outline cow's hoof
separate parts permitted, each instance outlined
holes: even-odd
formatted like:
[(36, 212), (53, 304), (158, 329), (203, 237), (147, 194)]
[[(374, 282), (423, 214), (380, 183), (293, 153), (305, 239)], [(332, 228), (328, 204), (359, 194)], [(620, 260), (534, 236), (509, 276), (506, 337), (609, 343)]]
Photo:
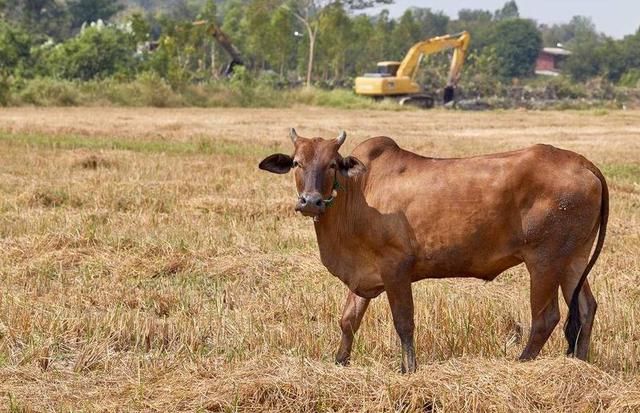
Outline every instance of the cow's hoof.
[(336, 356), (335, 361), (335, 363), (336, 365), (345, 366), (345, 367), (349, 365), (350, 359), (348, 356)]
[(404, 374), (410, 374), (415, 373), (417, 368), (415, 364), (411, 365), (408, 369), (404, 364), (401, 364), (401, 373)]

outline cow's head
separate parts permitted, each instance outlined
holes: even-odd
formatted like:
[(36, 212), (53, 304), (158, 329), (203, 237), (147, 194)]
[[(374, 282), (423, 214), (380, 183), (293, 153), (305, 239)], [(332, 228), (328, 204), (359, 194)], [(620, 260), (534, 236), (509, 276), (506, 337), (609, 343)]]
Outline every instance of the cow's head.
[(343, 157), (337, 152), (346, 139), (346, 134), (343, 130), (336, 139), (327, 140), (320, 138), (304, 138), (297, 135), (293, 127), (290, 131), (290, 137), (294, 145), (294, 152), (292, 156), (281, 154), (273, 154), (266, 158), (259, 164), (259, 168), (273, 173), (284, 174), (289, 172), (293, 167), (297, 189), (299, 195), (295, 209), (306, 216), (319, 217), (336, 195), (334, 191), (337, 180), (337, 174), (347, 177), (352, 177), (363, 173), (366, 169), (362, 162), (351, 156)]

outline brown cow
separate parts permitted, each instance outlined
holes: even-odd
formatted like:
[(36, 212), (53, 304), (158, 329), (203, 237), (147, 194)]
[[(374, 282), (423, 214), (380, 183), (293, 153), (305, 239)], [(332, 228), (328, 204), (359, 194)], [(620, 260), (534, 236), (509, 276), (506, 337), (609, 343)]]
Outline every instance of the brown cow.
[[(536, 357), (559, 321), (558, 290), (559, 286), (570, 309), (565, 331), (569, 346), (567, 354), (586, 359), (597, 305), (586, 279), (603, 246), (608, 216), (608, 188), (602, 173), (590, 161), (575, 153), (545, 145), (504, 153), (467, 158), (441, 159), (424, 157), (402, 149), (389, 137), (370, 138), (356, 147), (351, 156), (343, 157), (337, 152), (347, 136), (343, 131), (337, 139), (302, 138), (292, 128), (293, 156), (274, 154), (263, 160), (258, 167), (282, 175), (293, 168), (299, 197), (295, 210), (313, 218), (322, 262), (332, 274), (342, 280), (349, 289), (341, 321), (342, 339), (336, 358), (337, 363), (346, 364), (349, 360), (354, 336), (371, 299), (386, 291), (396, 330), (402, 343), (402, 372), (413, 372), (416, 368), (414, 345), (414, 308), (411, 283), (425, 278), (468, 277), (491, 280), (507, 269), (524, 262), (530, 274), (530, 294), (532, 321), (529, 340), (519, 359), (526, 360)], [(589, 257), (596, 235), (597, 241), (593, 255)]]

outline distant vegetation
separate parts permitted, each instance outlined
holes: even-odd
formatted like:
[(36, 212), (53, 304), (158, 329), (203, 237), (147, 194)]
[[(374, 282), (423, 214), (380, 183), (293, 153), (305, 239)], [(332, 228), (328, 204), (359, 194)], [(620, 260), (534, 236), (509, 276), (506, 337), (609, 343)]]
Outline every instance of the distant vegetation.
[[(461, 97), (510, 98), (513, 93), (538, 98), (626, 101), (636, 99), (635, 89), (640, 87), (640, 31), (618, 41), (598, 32), (589, 18), (577, 16), (567, 23), (548, 26), (521, 18), (515, 1), (508, 1), (499, 11), (461, 9), (455, 18), (427, 8), (410, 8), (398, 18), (391, 18), (386, 9), (374, 15), (366, 8), (392, 0), (223, 0), (122, 1), (96, 0), (0, 0), (0, 104), (72, 105), (96, 104), (175, 106), (278, 106), (309, 102), (311, 93), (319, 93), (310, 100), (332, 101), (324, 90), (352, 87), (354, 76), (373, 70), (378, 60), (400, 60), (415, 42), (432, 36), (467, 30), (472, 34), (472, 49), (464, 68), (460, 87)], [(559, 44), (573, 51), (564, 66), (566, 76), (556, 79), (534, 79), (533, 69), (540, 47)], [(447, 53), (429, 57), (418, 78), (429, 90), (437, 91), (444, 86), (448, 61)], [(223, 74), (231, 59), (207, 31), (212, 24), (223, 30), (243, 56), (245, 67), (230, 79)], [(342, 106), (369, 106), (364, 100), (338, 93), (333, 101)], [(306, 83), (314, 86), (316, 92), (290, 92)], [(196, 20), (205, 20), (207, 24), (193, 25)]]

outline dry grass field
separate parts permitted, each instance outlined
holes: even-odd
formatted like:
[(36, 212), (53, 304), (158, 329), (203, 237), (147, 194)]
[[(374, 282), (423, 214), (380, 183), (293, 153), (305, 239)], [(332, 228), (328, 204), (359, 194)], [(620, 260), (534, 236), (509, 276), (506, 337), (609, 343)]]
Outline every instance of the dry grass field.
[[(59, 109), (0, 109), (0, 410), (27, 411), (447, 411), (568, 411), (640, 411), (640, 112), (528, 112), (464, 113), (440, 111), (346, 111), (302, 107), (293, 109), (236, 110), (75, 108)], [(515, 362), (525, 343), (529, 324), (528, 275), (522, 266), (511, 269), (489, 284), (475, 280), (426, 280), (414, 285), (418, 373), (406, 377), (398, 373), (400, 349), (384, 294), (373, 302), (357, 335), (351, 367), (336, 367), (332, 361), (340, 336), (338, 321), (347, 289), (321, 266), (311, 222), (293, 213), (295, 190), (291, 176), (276, 176), (257, 170), (259, 159), (275, 151), (290, 152), (287, 129), (295, 126), (301, 135), (335, 136), (339, 127), (349, 132), (344, 154), (369, 136), (384, 134), (396, 138), (401, 145), (429, 156), (448, 157), (508, 150), (542, 142), (577, 151), (594, 161), (604, 172), (612, 189), (610, 227), (604, 251), (589, 278), (599, 304), (589, 364), (566, 358), (563, 334), (558, 327), (537, 362)]]

